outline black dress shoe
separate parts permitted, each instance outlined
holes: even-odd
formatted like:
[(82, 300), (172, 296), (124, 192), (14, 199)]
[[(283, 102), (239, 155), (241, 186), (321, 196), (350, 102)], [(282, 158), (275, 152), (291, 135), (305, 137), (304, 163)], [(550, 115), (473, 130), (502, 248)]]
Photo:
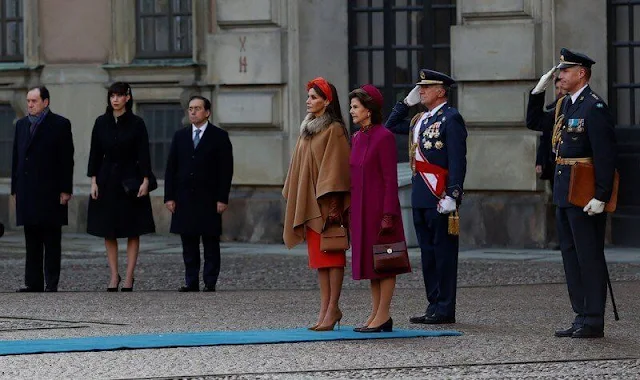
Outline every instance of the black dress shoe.
[(437, 315), (433, 315), (425, 318), (425, 321), (422, 323), (429, 324), (452, 324), (456, 322), (455, 317), (443, 316)]
[(16, 290), (16, 292), (40, 292), (44, 291), (42, 289), (38, 289), (30, 287), (24, 287)]
[(56, 288), (45, 288), (45, 292), (58, 292), (58, 289)]
[(579, 327), (573, 326), (573, 325), (569, 328), (560, 330), (556, 330), (554, 334), (557, 337), (571, 337), (572, 335)]
[(199, 287), (187, 286), (181, 286), (178, 291), (181, 292), (199, 292)]
[(426, 320), (430, 317), (434, 315), (432, 314), (423, 314), (425, 315), (410, 317), (409, 322), (415, 324), (423, 324), (427, 323)]
[(571, 336), (573, 338), (600, 338), (604, 337), (604, 327), (602, 326), (596, 327), (588, 325), (584, 325), (584, 326), (575, 330)]
[(215, 285), (208, 285), (204, 287), (203, 292), (216, 292), (216, 289)]
[(393, 321), (391, 317), (386, 322), (381, 325), (377, 327), (364, 327), (358, 330), (357, 332), (364, 333), (369, 333), (388, 332), (392, 332), (393, 325)]

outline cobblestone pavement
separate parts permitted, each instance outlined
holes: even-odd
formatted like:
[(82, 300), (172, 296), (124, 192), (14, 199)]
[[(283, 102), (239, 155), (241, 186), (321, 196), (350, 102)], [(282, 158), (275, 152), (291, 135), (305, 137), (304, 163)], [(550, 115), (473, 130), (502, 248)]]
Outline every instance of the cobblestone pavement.
[[(477, 250), (463, 251), (460, 256), (457, 323), (432, 329), (457, 329), (465, 335), (456, 337), (227, 346), (8, 356), (0, 357), (0, 379), (194, 378), (199, 379), (415, 378), (446, 379), (545, 378), (640, 378), (640, 299), (640, 250), (608, 249), (609, 268), (622, 320), (614, 321), (608, 304), (605, 339), (594, 340), (557, 339), (552, 336), (554, 328), (566, 326), (572, 319), (559, 252), (539, 250)], [(157, 332), (267, 329), (299, 327), (314, 322), (318, 299), (316, 279), (307, 267), (304, 247), (287, 252), (282, 246), (224, 243), (221, 276), (217, 293), (177, 293), (183, 273), (179, 242), (176, 237), (144, 236), (133, 294), (104, 292), (109, 277), (102, 241), (85, 235), (66, 234), (64, 238), (63, 270), (59, 293), (15, 294), (15, 289), (21, 285), (24, 267), (24, 244), (20, 233), (13, 232), (0, 240), (0, 340), (135, 334)], [(407, 329), (424, 328), (408, 323), (408, 317), (424, 310), (424, 296), (418, 251), (412, 250), (413, 274), (400, 276), (392, 310), (395, 327)], [(341, 303), (346, 326), (360, 324), (369, 313), (368, 283), (352, 281), (347, 273)]]

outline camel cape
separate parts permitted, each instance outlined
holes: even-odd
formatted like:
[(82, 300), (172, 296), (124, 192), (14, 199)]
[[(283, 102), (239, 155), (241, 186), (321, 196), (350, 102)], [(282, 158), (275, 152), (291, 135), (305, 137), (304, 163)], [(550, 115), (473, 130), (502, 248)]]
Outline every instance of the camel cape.
[(342, 213), (346, 219), (345, 211), (350, 206), (350, 178), (349, 163), (350, 147), (342, 125), (334, 122), (316, 133), (307, 136), (303, 134), (298, 138), (282, 193), (286, 201), (286, 208), (283, 237), (285, 245), (290, 249), (304, 241), (305, 233), (305, 225), (317, 232), (321, 232), (329, 210), (329, 197), (322, 197), (331, 193), (339, 198)]

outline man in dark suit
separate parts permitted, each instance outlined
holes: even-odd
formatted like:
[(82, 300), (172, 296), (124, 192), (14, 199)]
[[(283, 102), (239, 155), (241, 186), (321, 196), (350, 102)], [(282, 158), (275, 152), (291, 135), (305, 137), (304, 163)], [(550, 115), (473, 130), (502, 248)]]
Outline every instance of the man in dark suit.
[[(589, 56), (562, 48), (558, 67), (561, 87), (568, 92), (560, 104), (560, 113), (555, 125), (552, 140), (553, 147), (556, 154), (556, 164), (553, 197), (557, 209), (556, 214), (562, 255), (570, 300), (576, 316), (570, 328), (555, 331), (556, 337), (595, 338), (604, 337), (604, 314), (606, 298), (607, 277), (604, 247), (606, 220), (605, 203), (609, 201), (612, 194), (616, 161), (616, 142), (613, 118), (606, 103), (591, 89), (588, 83), (591, 76), (591, 66), (596, 63)], [(568, 198), (572, 167), (575, 163), (591, 163), (595, 170), (595, 186), (593, 198), (582, 208), (568, 202)]]
[(204, 249), (204, 267), (203, 271), (204, 291), (215, 291), (220, 269), (220, 237), (222, 229), (222, 214), (227, 208), (233, 172), (233, 161), (232, 146), (227, 132), (208, 122), (211, 112), (211, 102), (202, 96), (194, 96), (190, 99), (188, 111), (191, 125), (176, 132), (173, 137), (165, 174), (165, 205), (172, 214), (171, 232), (181, 235), (185, 268), (185, 285), (180, 288), (181, 292), (199, 291), (200, 251), (201, 238)]
[[(395, 133), (409, 134), (410, 147), (409, 154), (413, 173), (412, 184), (412, 204), (414, 225), (421, 251), (422, 270), (428, 304), (424, 315), (410, 318), (410, 323), (438, 324), (455, 323), (455, 316), (459, 238), (448, 231), (449, 214), (456, 211), (463, 194), (463, 184), (466, 173), (466, 143), (467, 133), (464, 120), (457, 110), (448, 103), (450, 88), (455, 82), (451, 77), (439, 72), (424, 69), (419, 71), (420, 81), (404, 100), (395, 105), (385, 125), (390, 130)], [(430, 111), (417, 114), (410, 122), (406, 120), (410, 107), (420, 103)]]
[[(57, 291), (61, 264), (61, 226), (68, 223), (68, 203), (71, 197), (73, 183), (74, 149), (70, 120), (50, 111), (49, 107), (50, 97), (48, 89), (43, 86), (30, 89), (27, 94), (28, 116), (17, 121), (13, 149), (11, 192), (16, 201), (16, 220), (18, 226), (24, 225), (26, 245), (25, 287), (17, 291), (22, 292)], [(44, 258), (44, 276), (43, 273), (43, 256)]]

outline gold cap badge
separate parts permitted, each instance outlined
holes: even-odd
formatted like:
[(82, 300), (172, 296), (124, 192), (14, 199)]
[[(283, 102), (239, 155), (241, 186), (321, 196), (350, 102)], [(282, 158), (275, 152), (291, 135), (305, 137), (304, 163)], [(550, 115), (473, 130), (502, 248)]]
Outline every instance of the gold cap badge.
[(426, 76), (424, 72), (422, 70), (420, 73), (420, 77), (422, 80), (426, 79)]

